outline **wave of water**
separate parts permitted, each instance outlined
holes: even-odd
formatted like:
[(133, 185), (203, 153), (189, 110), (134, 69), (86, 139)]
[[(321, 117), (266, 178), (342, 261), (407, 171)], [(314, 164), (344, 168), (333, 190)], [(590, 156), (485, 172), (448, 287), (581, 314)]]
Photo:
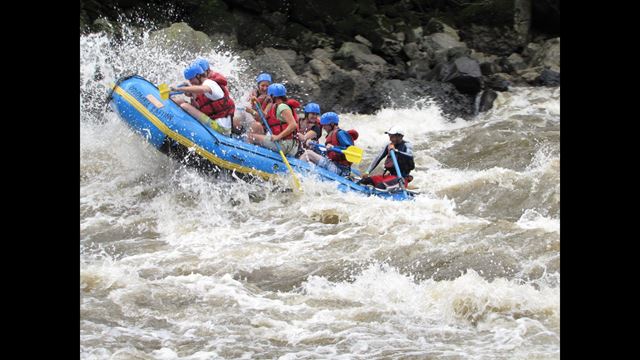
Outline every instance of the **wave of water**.
[[(403, 126), (416, 152), (415, 186), (422, 193), (412, 202), (396, 202), (337, 191), (334, 184), (303, 177), (303, 195), (283, 194), (277, 183), (251, 183), (207, 176), (176, 163), (142, 141), (105, 105), (106, 86), (127, 72), (137, 72), (155, 82), (178, 82), (189, 57), (161, 49), (150, 43), (148, 33), (132, 34), (123, 43), (115, 43), (103, 35), (81, 36), (81, 155), (80, 220), (81, 359), (149, 359), (312, 358), (351, 359), (355, 358), (550, 359), (559, 358), (559, 100), (559, 88), (516, 88), (498, 97), (495, 108), (471, 121), (445, 118), (439, 108), (424, 98), (412, 109), (384, 109), (373, 115), (341, 114), (342, 128), (356, 128), (360, 134), (357, 144), (365, 150), (362, 170), (389, 138), (383, 133), (392, 125)], [(235, 83), (233, 96), (241, 99), (250, 88), (255, 74), (245, 74), (246, 61), (234, 53), (213, 49), (203, 55)]]

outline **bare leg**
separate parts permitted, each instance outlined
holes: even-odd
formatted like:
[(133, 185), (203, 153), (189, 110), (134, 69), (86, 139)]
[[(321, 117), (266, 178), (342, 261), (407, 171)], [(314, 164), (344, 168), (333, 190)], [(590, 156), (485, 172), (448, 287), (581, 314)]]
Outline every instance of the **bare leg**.
[(238, 115), (234, 115), (232, 123), (232, 130), (237, 134), (241, 134), (243, 129), (242, 120), (243, 114), (236, 114)]
[(183, 103), (179, 106), (184, 110), (194, 117), (199, 121), (205, 125), (210, 127), (216, 131), (222, 134), (227, 134), (223, 127), (220, 126), (216, 121), (212, 120), (208, 116), (197, 109), (191, 105), (187, 103)]
[(265, 136), (264, 130), (260, 123), (256, 122), (253, 122), (250, 127), (248, 134), (248, 142), (254, 144), (260, 144), (266, 135)]
[(210, 118), (208, 116), (197, 109), (190, 104), (186, 103), (187, 102), (182, 102), (180, 105), (182, 109), (188, 112), (188, 113), (194, 117), (199, 121), (209, 126), (209, 122)]
[(181, 105), (186, 102), (182, 97), (174, 96), (173, 97), (172, 95), (171, 100), (175, 102), (176, 104)]
[(300, 157), (300, 159), (316, 164), (324, 157), (320, 155), (311, 150), (307, 149)]

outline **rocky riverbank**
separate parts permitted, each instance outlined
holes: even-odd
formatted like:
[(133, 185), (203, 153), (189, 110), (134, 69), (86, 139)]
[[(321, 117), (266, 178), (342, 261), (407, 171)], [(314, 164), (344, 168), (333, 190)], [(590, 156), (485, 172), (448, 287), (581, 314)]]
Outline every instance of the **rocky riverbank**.
[[(382, 107), (412, 105), (418, 99), (428, 97), (436, 101), (448, 116), (469, 119), (477, 112), (489, 110), (498, 92), (506, 91), (515, 86), (560, 86), (560, 37), (554, 36), (553, 23), (549, 26), (549, 14), (554, 15), (556, 9), (559, 26), (559, 1), (540, 1), (532, 5), (532, 28), (523, 35), (514, 24), (513, 1), (475, 1), (456, 7), (457, 2), (419, 1), (265, 1), (192, 1), (175, 8), (172, 16), (154, 15), (159, 29), (151, 34), (160, 41), (180, 44), (184, 47), (196, 50), (213, 46), (222, 40), (251, 64), (256, 72), (267, 71), (273, 74), (275, 81), (286, 81), (291, 92), (304, 101), (313, 100), (338, 112), (372, 113)], [(109, 31), (118, 37), (118, 22), (103, 9), (102, 17), (93, 20), (81, 2), (81, 24), (83, 31)], [(169, 22), (177, 17), (188, 22)], [(540, 29), (536, 28), (536, 14), (540, 14), (538, 22)]]

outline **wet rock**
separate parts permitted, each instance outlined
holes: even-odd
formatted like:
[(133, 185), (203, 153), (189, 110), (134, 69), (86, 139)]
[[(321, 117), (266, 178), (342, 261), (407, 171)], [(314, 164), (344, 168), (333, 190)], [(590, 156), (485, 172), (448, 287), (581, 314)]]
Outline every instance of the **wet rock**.
[(521, 54), (523, 58), (529, 64), (531, 59), (532, 59), (537, 52), (541, 49), (541, 45), (540, 45), (536, 43), (530, 42), (525, 48)]
[(435, 69), (434, 67), (435, 79), (438, 80), (451, 83), (461, 92), (465, 94), (473, 95), (479, 92), (482, 87), (482, 75), (478, 62), (465, 56), (446, 64), (438, 64)]
[(313, 59), (324, 60), (324, 59), (331, 60), (333, 57), (335, 52), (332, 48), (328, 47), (326, 48), (317, 48), (312, 51), (311, 56)]
[(386, 65), (387, 63), (384, 59), (377, 55), (371, 53), (369, 48), (362, 44), (350, 42), (345, 42), (338, 51), (335, 56), (335, 58), (345, 60), (344, 64), (349, 68), (355, 68), (359, 65), (364, 64), (369, 64)]
[(447, 61), (455, 60), (456, 59), (463, 56), (470, 57), (471, 53), (471, 50), (466, 47), (462, 46), (463, 47), (455, 47), (451, 48), (446, 51), (446, 55)]
[(480, 68), (483, 75), (488, 76), (497, 73), (501, 72), (501, 67), (495, 63), (493, 62), (485, 62), (480, 64)]
[(532, 84), (541, 74), (544, 69), (541, 65), (536, 67), (532, 67), (516, 71), (516, 74), (528, 83)]
[(458, 41), (460, 40), (457, 30), (456, 30), (439, 19), (435, 18), (431, 18), (424, 29), (426, 34), (443, 33), (450, 35), (454, 39)]
[(379, 48), (381, 52), (389, 57), (394, 57), (399, 54), (402, 50), (403, 46), (403, 42), (396, 39), (387, 37), (383, 37), (382, 40), (383, 40), (382, 44)]
[(464, 43), (460, 42), (450, 35), (445, 33), (436, 33), (431, 35), (423, 37), (422, 43), (422, 47), (433, 53), (440, 50), (447, 50), (451, 48), (458, 47), (467, 47)]
[(362, 36), (360, 35), (356, 35), (355, 38), (355, 40), (364, 45), (370, 48), (372, 47), (372, 43), (368, 40)]
[(430, 59), (416, 59), (409, 62), (408, 71), (409, 75), (419, 80), (425, 79), (429, 77), (429, 75), (432, 71), (430, 67)]
[(492, 108), (493, 104), (497, 96), (496, 92), (490, 89), (484, 91), (481, 95), (480, 100), (478, 111), (480, 112), (484, 112)]
[(452, 118), (458, 117), (469, 119), (473, 114), (473, 98), (459, 92), (452, 84), (435, 81), (422, 81), (412, 78), (404, 80), (392, 79), (382, 79), (378, 81), (372, 86), (373, 90), (368, 94), (370, 103), (374, 106), (384, 106), (411, 107), (415, 106), (416, 99), (430, 98), (440, 105), (443, 110), (443, 113)]
[(498, 73), (487, 77), (484, 83), (486, 88), (491, 89), (498, 91), (508, 91), (511, 84), (509, 75), (502, 73)]
[(534, 80), (534, 84), (542, 86), (560, 86), (560, 73), (549, 69), (544, 69), (538, 77)]
[(149, 36), (151, 41), (155, 42), (168, 49), (172, 49), (178, 53), (184, 51), (189, 52), (193, 55), (209, 51), (213, 46), (212, 42), (208, 36), (203, 32), (195, 30), (185, 23), (173, 23), (170, 27), (151, 32)]
[(536, 52), (531, 61), (530, 65), (534, 67), (537, 66), (543, 66), (549, 68), (554, 71), (560, 72), (560, 38), (558, 37), (546, 41), (542, 46), (540, 50)]
[(283, 56), (284, 53), (277, 49), (268, 47), (263, 49), (263, 53), (256, 56), (255, 63), (261, 64), (264, 69), (268, 69), (274, 78), (274, 82), (287, 81), (287, 89), (289, 90), (289, 85), (293, 85), (298, 86), (302, 85), (297, 75)]
[(418, 44), (414, 42), (410, 42), (412, 43), (405, 44), (403, 47), (403, 51), (406, 56), (410, 60), (416, 59), (425, 56), (421, 56), (421, 53), (418, 47)]
[(524, 69), (528, 67), (524, 60), (521, 56), (516, 53), (512, 53), (508, 58), (507, 56), (506, 61), (513, 70), (520, 70)]

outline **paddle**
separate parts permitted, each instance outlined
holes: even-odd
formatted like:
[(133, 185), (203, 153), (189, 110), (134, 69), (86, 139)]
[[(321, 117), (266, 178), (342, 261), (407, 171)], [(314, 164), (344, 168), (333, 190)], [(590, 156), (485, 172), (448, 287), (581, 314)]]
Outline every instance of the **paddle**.
[(316, 143), (313, 143), (315, 147), (322, 151), (332, 151), (344, 154), (348, 162), (359, 164), (361, 162), (363, 154), (363, 149), (359, 148), (355, 146), (350, 146), (343, 150), (333, 147), (331, 149), (327, 149), (326, 147)]
[[(180, 94), (184, 93), (181, 91), (170, 92), (170, 88), (167, 83), (163, 83), (157, 86), (160, 93), (160, 96), (162, 100), (167, 100), (170, 96)], [(187, 86), (186, 84), (181, 84), (176, 87), (180, 87)]]
[[(283, 160), (291, 174), (295, 186), (298, 191), (302, 191), (301, 186), (299, 181), (290, 165), (279, 144), (279, 142), (275, 141), (274, 142)], [(272, 132), (266, 120), (262, 111), (260, 103), (256, 103), (256, 108), (268, 132), (273, 137)]]
[(404, 179), (400, 170), (400, 168), (397, 161), (396, 154), (395, 155), (396, 149), (391, 149), (393, 150), (389, 150), (389, 154), (390, 154), (398, 177), (399, 179), (399, 183), (398, 183), (403, 192), (406, 197), (407, 193), (405, 188)]

